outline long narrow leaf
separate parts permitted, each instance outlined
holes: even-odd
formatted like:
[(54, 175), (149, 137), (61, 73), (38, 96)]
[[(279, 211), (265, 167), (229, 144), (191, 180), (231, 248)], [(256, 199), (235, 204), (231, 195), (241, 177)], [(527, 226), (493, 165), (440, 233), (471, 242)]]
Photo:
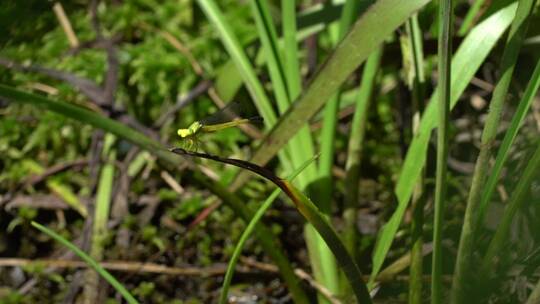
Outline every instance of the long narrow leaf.
[(37, 229), (46, 234), (69, 249), (85, 262), (98, 273), (104, 279), (116, 289), (129, 304), (139, 303), (124, 286), (118, 281), (105, 269), (101, 265), (80, 249), (72, 243), (67, 240), (55, 232), (36, 222), (30, 223)]

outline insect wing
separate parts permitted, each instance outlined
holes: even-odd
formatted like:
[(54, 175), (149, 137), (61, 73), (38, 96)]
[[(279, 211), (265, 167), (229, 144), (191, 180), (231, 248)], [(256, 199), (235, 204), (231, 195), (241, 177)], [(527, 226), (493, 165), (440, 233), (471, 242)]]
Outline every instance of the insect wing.
[(230, 102), (223, 108), (219, 110), (213, 114), (199, 121), (203, 125), (212, 125), (219, 124), (232, 121), (236, 118), (239, 118), (243, 116), (245, 108), (238, 102)]

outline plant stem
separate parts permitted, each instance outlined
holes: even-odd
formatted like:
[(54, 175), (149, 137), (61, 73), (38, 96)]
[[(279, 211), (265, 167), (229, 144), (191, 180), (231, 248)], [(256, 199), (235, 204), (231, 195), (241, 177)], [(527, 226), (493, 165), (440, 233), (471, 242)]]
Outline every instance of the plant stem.
[(438, 68), (440, 93), (439, 98), (439, 123), (437, 133), (437, 150), (436, 179), (434, 213), (433, 250), (432, 261), (432, 295), (431, 302), (434, 304), (442, 303), (442, 236), (447, 183), (448, 132), (451, 91), (451, 53), (452, 47), (451, 43), (452, 31), (452, 17), (453, 13), (452, 0), (441, 0), (439, 3), (439, 18), (440, 22), (438, 44)]
[[(423, 231), (424, 217), (423, 213), (425, 201), (424, 194), (424, 171), (419, 178), (413, 193), (411, 207), (413, 215), (411, 226), (411, 259), (410, 270), (409, 293), (409, 303), (414, 304), (421, 304), (423, 299), (422, 296), (423, 283), (422, 279), (423, 273)], [(419, 127), (419, 121), (424, 109), (424, 85), (425, 79), (424, 75), (423, 50), (421, 32), (419, 27), (417, 15), (415, 13), (407, 22), (407, 31), (409, 39), (410, 55), (412, 60), (414, 72), (414, 77), (412, 83), (413, 113), (413, 134), (416, 135)]]
[[(105, 162), (101, 169), (97, 191), (95, 205), (90, 246), (90, 256), (95, 260), (100, 262), (103, 258), (103, 244), (107, 234), (107, 225), (109, 217), (109, 211), (111, 205), (115, 171), (116, 150), (112, 147), (115, 141), (115, 136), (107, 132), (104, 140), (103, 157), (105, 158)], [(99, 288), (99, 278), (93, 269), (88, 269), (85, 274), (84, 278), (85, 282), (84, 287), (84, 302), (89, 304), (98, 302)]]
[(362, 80), (358, 94), (355, 111), (351, 128), (351, 133), (348, 145), (348, 149), (346, 166), (345, 189), (345, 206), (343, 216), (345, 226), (343, 236), (345, 246), (354, 258), (357, 254), (356, 250), (357, 246), (357, 217), (359, 188), (360, 170), (362, 152), (368, 115), (369, 106), (371, 102), (373, 89), (383, 51), (382, 47), (371, 54), (366, 63), (362, 76)]

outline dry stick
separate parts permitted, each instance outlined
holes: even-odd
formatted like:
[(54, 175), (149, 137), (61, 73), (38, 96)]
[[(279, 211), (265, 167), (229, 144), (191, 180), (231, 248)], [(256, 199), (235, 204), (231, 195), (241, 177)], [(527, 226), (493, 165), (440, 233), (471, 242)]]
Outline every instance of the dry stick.
[[(152, 263), (121, 261), (107, 261), (98, 263), (105, 269), (110, 270), (125, 272), (148, 273), (152, 273), (168, 275), (193, 277), (194, 276), (222, 276), (226, 270), (226, 265), (200, 268), (201, 267), (171, 267), (164, 265)], [(59, 268), (89, 268), (88, 264), (82, 261), (51, 259), (40, 259), (4, 258), (0, 258), (0, 267), (16, 267), (34, 265), (44, 265), (48, 267)], [(244, 273), (248, 273), (245, 267), (243, 267), (238, 269), (239, 272)]]
[(75, 48), (79, 46), (79, 42), (77, 37), (75, 33), (67, 16), (66, 15), (61, 3), (58, 2), (53, 5), (53, 10), (60, 23), (60, 24), (64, 31), (68, 39), (69, 43), (72, 48)]
[[(227, 268), (226, 265), (206, 267), (173, 267), (161, 264), (140, 262), (118, 261), (107, 261), (98, 263), (105, 269), (121, 272), (136, 273), (152, 273), (164, 275), (191, 277), (204, 277), (223, 276)], [(67, 269), (76, 268), (89, 268), (89, 265), (83, 261), (51, 259), (37, 259), (9, 258), (0, 258), (0, 267), (21, 267), (33, 265), (45, 265), (46, 267)], [(322, 293), (333, 303), (337, 304), (342, 303), (324, 287), (316, 282), (307, 272), (297, 267), (294, 271), (297, 276), (307, 281), (313, 288)], [(250, 258), (241, 257), (241, 261), (247, 266), (270, 273), (279, 274), (279, 269), (275, 265), (266, 263), (258, 262)], [(243, 266), (236, 269), (236, 273), (250, 274), (254, 272), (247, 267)]]

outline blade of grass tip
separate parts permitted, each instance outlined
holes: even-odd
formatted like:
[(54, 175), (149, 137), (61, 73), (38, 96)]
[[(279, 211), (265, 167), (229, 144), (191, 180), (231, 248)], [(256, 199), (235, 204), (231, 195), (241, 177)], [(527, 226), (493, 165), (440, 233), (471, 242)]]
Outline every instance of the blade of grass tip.
[[(422, 117), (419, 128), (410, 145), (395, 188), (395, 192), (398, 202), (397, 208), (389, 220), (381, 229), (378, 236), (373, 255), (373, 265), (370, 277), (370, 286), (374, 281), (383, 264), (387, 254), (391, 246), (409, 202), (425, 164), (427, 150), (432, 131), (436, 127), (437, 104), (440, 88), (437, 87), (431, 98)], [(451, 102), (451, 107), (455, 106), (466, 87), (496, 43), (508, 27), (514, 15), (517, 4), (515, 3), (503, 8), (476, 26), (463, 41), (452, 59)]]
[[(90, 256), (97, 261), (101, 261), (103, 257), (103, 247), (104, 241), (107, 235), (107, 225), (109, 217), (109, 212), (112, 199), (112, 190), (114, 183), (115, 167), (114, 163), (116, 159), (116, 150), (112, 147), (115, 142), (115, 136), (109, 133), (105, 135), (103, 150), (103, 156), (107, 161), (102, 167), (97, 189), (92, 231), (90, 250)], [(97, 302), (99, 281), (96, 272), (89, 270), (84, 275), (85, 284), (84, 287), (84, 297), (88, 304)]]
[(451, 85), (451, 52), (452, 48), (451, 41), (452, 35), (453, 5), (452, 0), (443, 0), (439, 2), (439, 20), (440, 20), (438, 40), (438, 69), (440, 94), (439, 97), (439, 120), (437, 132), (436, 182), (435, 189), (434, 215), (432, 269), (431, 288), (432, 292), (431, 301), (434, 304), (442, 303), (442, 238), (444, 219), (444, 211), (446, 203), (447, 183), (448, 134), (449, 126), (449, 121)]
[(477, 17), (478, 13), (485, 2), (485, 0), (477, 0), (472, 3), (472, 4), (465, 17), (458, 31), (458, 36), (463, 36), (469, 31), (472, 26), (474, 21)]
[(485, 189), (483, 192), (482, 200), (480, 204), (479, 213), (479, 223), (483, 223), (484, 218), (499, 178), (503, 167), (509, 154), (510, 149), (528, 111), (540, 86), (540, 60), (538, 60), (524, 94), (521, 99), (518, 107), (514, 115), (497, 154), (496, 160), (493, 168), (488, 178)]
[[(0, 96), (13, 102), (23, 104), (28, 104), (42, 109), (51, 111), (104, 130), (126, 140), (151, 153), (167, 166), (171, 168), (180, 168), (183, 158), (172, 153), (168, 150), (163, 148), (160, 143), (149, 138), (145, 135), (130, 128), (118, 122), (77, 106), (66, 103), (56, 102), (44, 97), (20, 91), (5, 85), (0, 84)], [(293, 298), (296, 303), (308, 303), (307, 296), (300, 286), (289, 261), (276, 244), (276, 238), (265, 225), (259, 224), (256, 229), (257, 238), (266, 252), (276, 264)], [(252, 214), (248, 211), (240, 200), (223, 186), (194, 170), (194, 180), (198, 183), (205, 186), (213, 193), (220, 198), (241, 218), (247, 223), (252, 218)]]
[(69, 249), (73, 252), (93, 269), (104, 279), (116, 289), (129, 304), (139, 303), (122, 284), (118, 281), (105, 269), (96, 261), (72, 243), (55, 232), (36, 222), (32, 221), (31, 225), (42, 232), (46, 234)]
[[(411, 223), (411, 251), (409, 290), (409, 304), (418, 304), (422, 303), (423, 299), (422, 291), (423, 287), (423, 257), (424, 259), (423, 244), (424, 206), (425, 205), (424, 186), (425, 170), (418, 180), (413, 193), (411, 205), (413, 216)], [(414, 76), (412, 83), (413, 111), (413, 135), (416, 135), (419, 125), (419, 119), (423, 112), (424, 107), (425, 85), (423, 54), (422, 36), (418, 21), (417, 13), (407, 21), (406, 29), (408, 36), (409, 51), (408, 52), (411, 59)]]
[(502, 111), (517, 60), (528, 26), (529, 17), (534, 6), (535, 0), (520, 0), (509, 34), (501, 60), (501, 75), (494, 90), (481, 140), (480, 152), (476, 162), (462, 227), (451, 293), (451, 303), (464, 303), (473, 292), (471, 277), (473, 266), (473, 254), (476, 247), (475, 241), (477, 229), (479, 225), (479, 207), (486, 179), (491, 151), (495, 141)]
[[(228, 265), (222, 286), (222, 289), (219, 303), (226, 304), (228, 296), (228, 291), (234, 274), (234, 270), (246, 241), (251, 235), (256, 225), (272, 204), (275, 199), (279, 196), (280, 188), (276, 188), (259, 208), (243, 232), (234, 250)], [(291, 181), (316, 159), (319, 155), (315, 155), (292, 173), (287, 179)]]
[(532, 183), (540, 171), (540, 141), (539, 141), (535, 152), (528, 162), (526, 167), (515, 188), (507, 205), (506, 206), (501, 220), (497, 227), (495, 234), (489, 245), (483, 260), (481, 270), (479, 273), (487, 279), (494, 273), (492, 265), (494, 259), (498, 253), (502, 252), (504, 247), (510, 239), (508, 236), (514, 216), (522, 206), (529, 192)]

